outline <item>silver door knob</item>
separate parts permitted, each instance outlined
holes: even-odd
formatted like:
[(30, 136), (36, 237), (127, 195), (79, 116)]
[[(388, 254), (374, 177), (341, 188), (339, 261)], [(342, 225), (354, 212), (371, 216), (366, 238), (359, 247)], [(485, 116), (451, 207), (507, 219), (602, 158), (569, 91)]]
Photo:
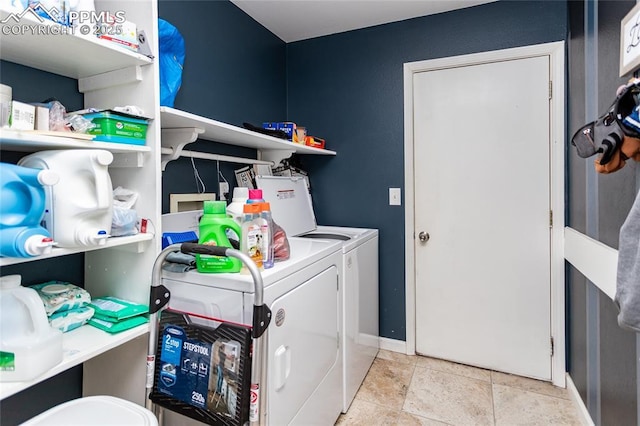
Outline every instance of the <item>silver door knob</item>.
[(426, 243), (430, 238), (430, 234), (423, 231), (418, 234), (418, 235), (419, 240), (423, 243)]

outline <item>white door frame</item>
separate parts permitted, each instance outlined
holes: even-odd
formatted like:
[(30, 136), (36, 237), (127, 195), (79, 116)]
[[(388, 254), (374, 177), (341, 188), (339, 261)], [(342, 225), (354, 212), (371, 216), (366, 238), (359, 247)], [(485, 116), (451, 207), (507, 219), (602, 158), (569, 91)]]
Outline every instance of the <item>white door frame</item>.
[(565, 321), (564, 226), (564, 158), (565, 136), (565, 102), (564, 69), (565, 45), (563, 41), (438, 59), (404, 63), (404, 156), (405, 178), (405, 264), (406, 276), (405, 280), (406, 308), (406, 354), (415, 354), (416, 340), (416, 299), (414, 233), (415, 225), (414, 176), (413, 75), (420, 72), (506, 60), (522, 59), (539, 56), (549, 56), (552, 91), (550, 119), (550, 160), (551, 208), (553, 212), (553, 226), (551, 230), (551, 334), (554, 340), (554, 355), (552, 359), (551, 377), (554, 385), (565, 387), (566, 366), (565, 361)]

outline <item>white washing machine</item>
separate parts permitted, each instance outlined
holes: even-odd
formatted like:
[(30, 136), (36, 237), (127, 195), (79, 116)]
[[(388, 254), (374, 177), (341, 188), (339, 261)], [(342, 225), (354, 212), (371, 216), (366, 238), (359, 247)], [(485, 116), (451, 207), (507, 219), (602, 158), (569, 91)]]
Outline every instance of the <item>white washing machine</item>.
[[(264, 302), (272, 311), (272, 321), (266, 332), (267, 369), (266, 388), (266, 415), (267, 423), (276, 426), (293, 424), (324, 425), (334, 424), (342, 409), (341, 387), (342, 383), (342, 353), (339, 334), (342, 323), (341, 310), (341, 297), (338, 286), (343, 274), (342, 243), (334, 240), (293, 238), (289, 238), (291, 258), (263, 272), (264, 290)], [(163, 283), (171, 292), (170, 307), (176, 309), (251, 325), (253, 302), (253, 283), (249, 274), (203, 274), (194, 270), (185, 273), (163, 272)], [(172, 421), (168, 415), (165, 419), (167, 424), (184, 425), (184, 417)], [(214, 325), (207, 320), (193, 319), (206, 325)]]
[(340, 345), (343, 355), (342, 394), (342, 411), (346, 413), (379, 350), (379, 287), (378, 230), (374, 229), (327, 226), (317, 226), (311, 200), (304, 179), (284, 177), (258, 176), (256, 180), (258, 185), (263, 191), (263, 198), (270, 203), (274, 220), (285, 229), (287, 234), (303, 238), (337, 240), (341, 242), (343, 257), (343, 268), (341, 288), (341, 300), (342, 322), (340, 336)]
[(341, 336), (341, 346), (343, 354), (343, 403), (342, 412), (346, 413), (376, 356), (379, 349), (379, 285), (378, 230), (374, 229), (322, 226), (318, 226), (316, 230), (300, 237), (307, 238), (339, 239), (342, 243), (343, 262), (342, 309), (343, 322)]

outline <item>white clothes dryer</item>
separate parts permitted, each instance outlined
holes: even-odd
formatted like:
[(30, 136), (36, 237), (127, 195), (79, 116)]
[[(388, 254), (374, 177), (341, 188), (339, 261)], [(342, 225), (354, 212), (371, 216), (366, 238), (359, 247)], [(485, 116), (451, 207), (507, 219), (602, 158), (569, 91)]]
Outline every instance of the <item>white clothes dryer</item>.
[[(262, 389), (260, 395), (266, 398), (266, 419), (268, 424), (277, 426), (293, 424), (308, 425), (323, 425), (334, 424), (342, 410), (342, 354), (339, 335), (342, 324), (341, 309), (341, 298), (338, 286), (343, 274), (341, 243), (336, 240), (291, 238), (289, 240), (291, 256), (289, 260), (276, 263), (274, 267), (263, 271), (264, 291), (264, 303), (272, 310), (272, 320), (266, 332), (266, 389)], [(184, 273), (163, 271), (163, 284), (171, 291), (170, 308), (251, 325), (253, 305), (253, 283), (251, 276), (239, 273), (205, 274), (194, 270)], [(194, 318), (204, 325), (216, 325), (213, 321)], [(183, 424), (173, 423), (168, 415), (164, 418), (167, 424)]]

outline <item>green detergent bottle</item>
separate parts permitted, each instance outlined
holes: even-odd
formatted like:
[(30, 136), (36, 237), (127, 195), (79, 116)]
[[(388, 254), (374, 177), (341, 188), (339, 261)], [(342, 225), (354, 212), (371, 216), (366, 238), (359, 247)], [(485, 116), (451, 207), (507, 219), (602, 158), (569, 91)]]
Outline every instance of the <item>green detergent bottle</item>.
[[(226, 212), (226, 201), (204, 201), (204, 213), (199, 224), (199, 244), (232, 247), (232, 246), (226, 234), (227, 229), (233, 230), (237, 235), (241, 235), (241, 227), (231, 218), (227, 217)], [(204, 255), (197, 254), (196, 257), (197, 270), (202, 273), (222, 273), (239, 272), (242, 266), (241, 260), (234, 258)]]

